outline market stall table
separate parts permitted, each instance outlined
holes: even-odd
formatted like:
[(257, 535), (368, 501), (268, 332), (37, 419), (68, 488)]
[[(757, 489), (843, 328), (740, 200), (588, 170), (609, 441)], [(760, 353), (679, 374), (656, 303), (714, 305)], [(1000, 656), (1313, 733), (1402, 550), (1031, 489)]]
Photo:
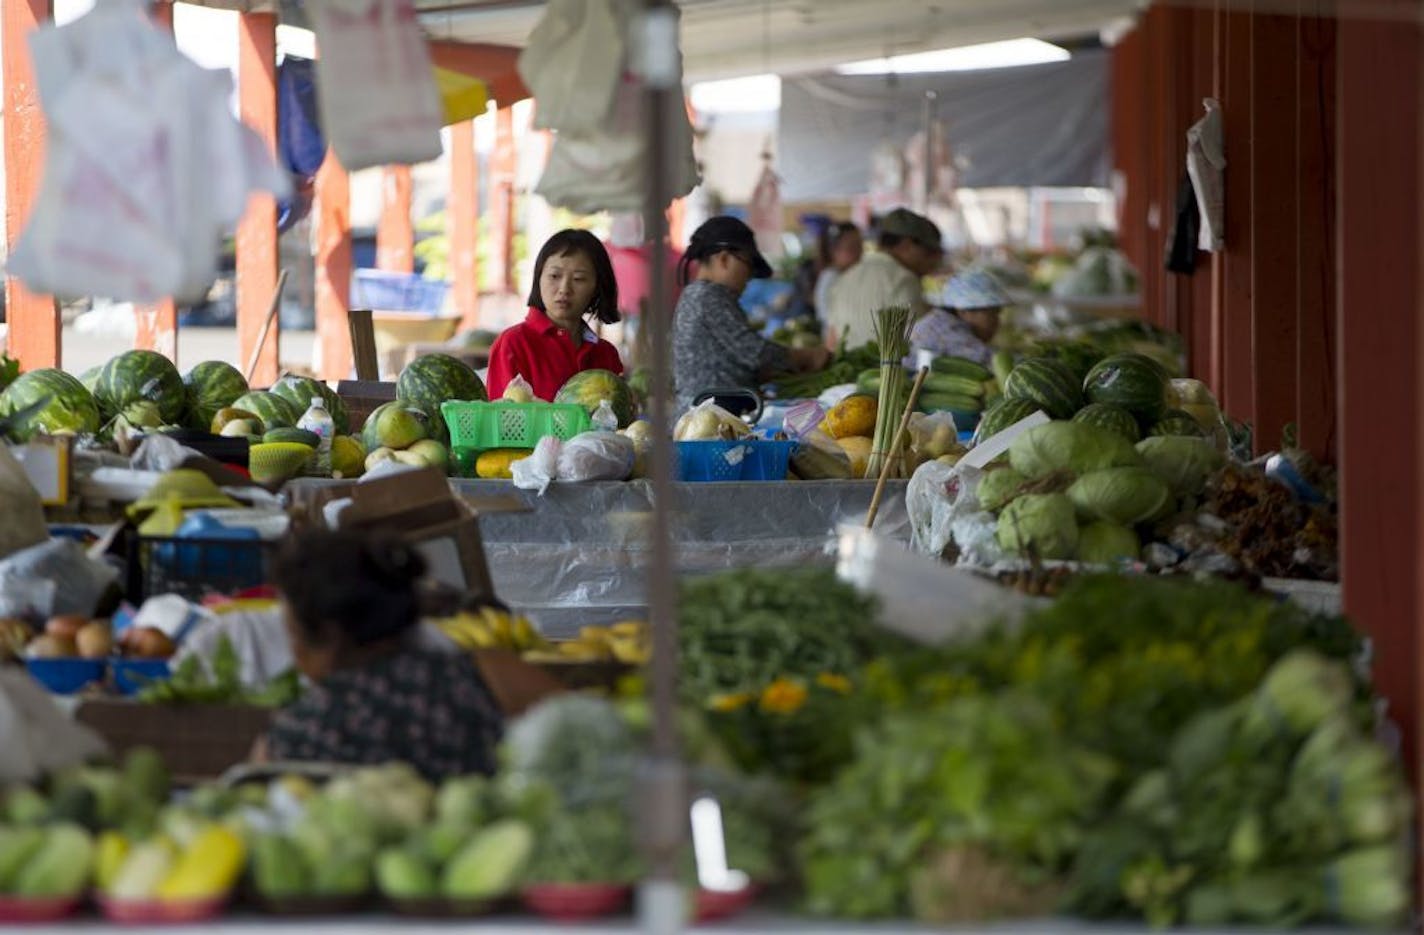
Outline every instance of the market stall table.
[[(460, 494), (475, 501), (517, 496), (529, 510), (481, 516), (479, 525), (491, 574), (501, 598), (518, 612), (531, 616), (549, 637), (570, 635), (582, 624), (602, 624), (645, 614), (644, 555), (654, 496), (649, 482), (553, 484), (544, 495), (518, 489), (509, 481), (460, 479), (453, 482)], [(691, 483), (675, 485), (673, 533), (680, 567), (691, 574), (737, 568), (834, 564), (836, 528), (843, 523), (863, 524), (876, 485), (868, 482), (823, 481), (772, 483)], [(875, 527), (879, 534), (908, 543), (909, 524), (905, 500), (907, 482), (897, 481), (888, 486)], [(330, 482), (302, 479), (289, 486), (301, 488)]]

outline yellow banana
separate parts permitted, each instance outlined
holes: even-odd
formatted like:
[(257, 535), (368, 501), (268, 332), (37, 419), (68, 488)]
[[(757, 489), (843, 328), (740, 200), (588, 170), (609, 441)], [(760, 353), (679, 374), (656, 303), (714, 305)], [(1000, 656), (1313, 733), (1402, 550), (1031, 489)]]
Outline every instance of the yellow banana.
[(245, 865), (245, 851), (242, 839), (237, 833), (226, 827), (215, 825), (204, 829), (178, 857), (170, 872), (159, 886), (156, 895), (161, 900), (189, 900), (219, 897), (229, 892), (237, 881)]

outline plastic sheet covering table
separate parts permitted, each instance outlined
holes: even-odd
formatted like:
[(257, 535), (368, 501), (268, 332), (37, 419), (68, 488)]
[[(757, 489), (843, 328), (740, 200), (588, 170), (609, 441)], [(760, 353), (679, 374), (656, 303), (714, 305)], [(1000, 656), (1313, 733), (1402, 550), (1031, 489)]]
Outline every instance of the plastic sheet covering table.
[[(492, 577), (500, 597), (518, 611), (530, 615), (549, 636), (563, 636), (585, 623), (603, 623), (644, 615), (646, 602), (643, 569), (653, 505), (651, 486), (647, 481), (554, 485), (541, 497), (504, 481), (456, 480), (459, 492), (474, 499), (514, 495), (524, 500), (531, 512), (481, 516), (480, 526)], [(862, 522), (874, 492), (873, 482), (822, 482), (675, 484), (672, 529), (680, 568), (691, 574), (737, 568), (835, 564), (835, 530), (841, 522)], [(875, 528), (882, 535), (908, 542), (909, 528), (905, 504), (906, 481), (888, 485)]]

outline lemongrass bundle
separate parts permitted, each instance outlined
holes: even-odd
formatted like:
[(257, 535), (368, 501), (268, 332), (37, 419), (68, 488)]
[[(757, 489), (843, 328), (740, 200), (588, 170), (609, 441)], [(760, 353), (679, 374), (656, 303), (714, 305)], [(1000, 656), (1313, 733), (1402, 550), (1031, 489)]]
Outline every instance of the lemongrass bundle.
[(892, 306), (879, 309), (873, 315), (876, 340), (881, 352), (881, 380), (877, 419), (871, 452), (865, 477), (877, 479), (887, 462), (891, 464), (890, 477), (904, 477), (904, 462), (900, 453), (893, 450), (897, 429), (903, 416), (907, 375), (902, 362), (909, 352), (909, 334), (912, 323), (912, 310), (904, 306)]

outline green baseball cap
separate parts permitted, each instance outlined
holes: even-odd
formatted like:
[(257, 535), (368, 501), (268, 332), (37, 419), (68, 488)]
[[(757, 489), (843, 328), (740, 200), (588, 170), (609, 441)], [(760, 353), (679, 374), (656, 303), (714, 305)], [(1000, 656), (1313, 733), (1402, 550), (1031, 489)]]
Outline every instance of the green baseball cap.
[(931, 250), (943, 252), (942, 237), (937, 226), (928, 218), (903, 208), (896, 208), (883, 218), (880, 225), (880, 232), (907, 238)]

